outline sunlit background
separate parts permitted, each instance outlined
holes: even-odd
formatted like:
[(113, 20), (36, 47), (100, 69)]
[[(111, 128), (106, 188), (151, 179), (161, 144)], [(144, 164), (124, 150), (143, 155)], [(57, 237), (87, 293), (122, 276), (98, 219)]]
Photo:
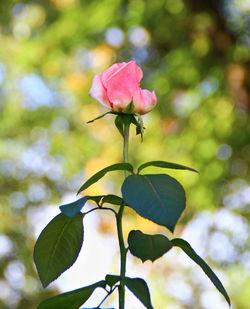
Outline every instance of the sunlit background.
[[(0, 5), (0, 261), (0, 309), (35, 309), (41, 300), (53, 295), (102, 280), (106, 273), (118, 273), (118, 247), (113, 215), (95, 211), (84, 218), (85, 241), (77, 263), (45, 290), (41, 287), (32, 259), (33, 246), (40, 232), (59, 211), (58, 206), (75, 200), (77, 191), (85, 179), (105, 166), (122, 161), (122, 141), (113, 124), (114, 117), (110, 115), (92, 124), (85, 123), (108, 110), (88, 96), (93, 76), (109, 67), (112, 63), (135, 60), (145, 72), (141, 87), (156, 91), (158, 98), (158, 106), (144, 118), (146, 128), (144, 142), (132, 132), (130, 148), (130, 162), (137, 165), (149, 160), (165, 160), (187, 165), (200, 170), (200, 176), (184, 171), (168, 172), (181, 182), (187, 193), (187, 207), (178, 224), (174, 236), (186, 239), (217, 273), (231, 297), (233, 309), (249, 309), (250, 287), (249, 206), (250, 202), (249, 169), (250, 148), (249, 95), (248, 91), (250, 82), (247, 67), (250, 57), (250, 2), (245, 0), (156, 0), (152, 1), (140, 0), (35, 0), (17, 1), (1, 0)], [(173, 249), (160, 260), (142, 263), (129, 254), (128, 273), (131, 277), (139, 276), (147, 280), (155, 309), (227, 309), (226, 302), (198, 267), (177, 249)], [(127, 208), (124, 223), (125, 235), (132, 229), (139, 229), (148, 234), (161, 233), (172, 237), (167, 230), (141, 218)], [(89, 194), (119, 193), (123, 175), (114, 173), (88, 189)], [(144, 308), (128, 290), (127, 309)], [(104, 295), (98, 289), (85, 306), (96, 306)], [(104, 303), (117, 308), (117, 294)], [(148, 172), (160, 172), (159, 169), (148, 168)]]

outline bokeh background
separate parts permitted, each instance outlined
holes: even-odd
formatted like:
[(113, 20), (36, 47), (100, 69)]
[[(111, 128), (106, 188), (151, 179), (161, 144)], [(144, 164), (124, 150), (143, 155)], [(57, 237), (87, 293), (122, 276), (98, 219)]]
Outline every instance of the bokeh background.
[[(118, 247), (113, 215), (105, 212), (92, 213), (85, 217), (85, 241), (78, 262), (47, 289), (42, 288), (33, 264), (32, 253), (35, 241), (42, 229), (59, 212), (58, 205), (76, 200), (76, 192), (85, 179), (100, 169), (122, 160), (122, 141), (113, 124), (114, 117), (110, 115), (88, 126), (87, 121), (108, 111), (88, 96), (93, 75), (102, 72), (115, 62), (135, 60), (143, 70), (142, 88), (156, 91), (159, 105), (149, 114), (144, 116), (146, 129), (143, 144), (133, 130), (131, 134), (130, 161), (137, 165), (149, 160), (166, 160), (190, 166), (199, 170), (200, 176), (186, 171), (168, 172), (181, 182), (187, 193), (187, 207), (178, 224), (174, 236), (186, 239), (217, 273), (232, 299), (232, 309), (249, 309), (250, 289), (249, 205), (250, 200), (249, 171), (250, 146), (249, 95), (248, 91), (250, 82), (247, 67), (250, 57), (249, 18), (250, 2), (245, 0), (152, 0), (51, 0), (19, 1), (1, 0), (0, 5), (0, 242), (0, 308), (5, 309), (35, 309), (40, 301), (61, 291), (67, 291), (103, 279), (105, 273), (118, 273)], [(227, 304), (201, 270), (176, 249), (172, 250), (153, 264), (148, 261), (143, 264), (129, 254), (128, 275), (144, 277), (148, 282), (155, 309), (225, 309)], [(169, 232), (139, 217), (127, 208), (124, 223), (125, 234), (132, 229), (140, 229), (146, 233), (163, 233), (172, 238)], [(89, 189), (88, 194), (119, 193), (123, 175), (115, 172)], [(144, 308), (128, 291), (127, 309)], [(89, 301), (89, 306), (95, 306), (102, 295), (98, 291)], [(104, 305), (117, 307), (116, 295)], [(162, 172), (158, 169), (148, 168), (147, 172)]]

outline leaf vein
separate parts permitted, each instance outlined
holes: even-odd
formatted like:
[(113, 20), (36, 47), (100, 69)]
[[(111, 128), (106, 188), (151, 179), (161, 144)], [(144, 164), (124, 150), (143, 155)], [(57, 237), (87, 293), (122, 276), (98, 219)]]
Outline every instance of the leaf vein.
[(146, 180), (147, 184), (149, 185), (158, 201), (159, 201), (161, 207), (165, 210), (164, 204), (163, 204), (159, 195), (155, 189), (151, 181), (145, 176), (143, 176)]

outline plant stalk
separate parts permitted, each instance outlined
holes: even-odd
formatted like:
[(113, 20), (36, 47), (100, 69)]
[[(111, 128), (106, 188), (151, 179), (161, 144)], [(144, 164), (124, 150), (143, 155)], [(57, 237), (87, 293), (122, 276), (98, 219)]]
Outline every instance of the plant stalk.
[[(119, 289), (119, 309), (124, 309), (125, 303), (125, 286), (124, 282), (126, 269), (126, 257), (127, 251), (125, 247), (123, 235), (122, 224), (122, 217), (124, 209), (124, 203), (122, 203), (118, 212), (117, 217), (117, 228), (118, 236), (120, 251), (120, 277), (121, 277)], [(125, 121), (124, 124), (123, 145), (123, 162), (126, 163), (128, 162), (128, 156), (129, 134), (129, 129), (130, 123)], [(125, 179), (128, 175), (128, 173), (126, 170), (125, 173)]]
[[(127, 123), (126, 120), (124, 126), (123, 143), (123, 161), (124, 163), (128, 163), (128, 154), (129, 138), (129, 129), (130, 123)], [(128, 175), (128, 171), (125, 171), (125, 179)]]
[(118, 292), (119, 290), (119, 309), (124, 309), (125, 303), (125, 286), (124, 282), (126, 269), (126, 249), (124, 243), (122, 227), (122, 218), (124, 207), (124, 202), (120, 207), (119, 211), (117, 215), (117, 228), (118, 236), (120, 251), (120, 278), (121, 278), (119, 287)]

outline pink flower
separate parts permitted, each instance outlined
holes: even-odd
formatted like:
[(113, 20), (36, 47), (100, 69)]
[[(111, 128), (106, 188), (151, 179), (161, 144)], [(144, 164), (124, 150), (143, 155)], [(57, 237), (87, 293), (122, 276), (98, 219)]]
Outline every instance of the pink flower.
[(142, 115), (151, 111), (154, 107), (156, 105), (157, 99), (155, 92), (151, 92), (147, 90), (142, 90), (140, 87), (140, 82), (143, 76), (143, 73), (139, 66), (136, 65), (135, 61), (131, 61), (127, 63), (117, 63), (113, 65), (109, 68), (102, 74), (98, 74), (94, 77), (91, 88), (89, 94), (91, 96), (105, 106), (110, 108), (115, 111), (120, 112), (124, 110), (133, 100), (134, 112)]

